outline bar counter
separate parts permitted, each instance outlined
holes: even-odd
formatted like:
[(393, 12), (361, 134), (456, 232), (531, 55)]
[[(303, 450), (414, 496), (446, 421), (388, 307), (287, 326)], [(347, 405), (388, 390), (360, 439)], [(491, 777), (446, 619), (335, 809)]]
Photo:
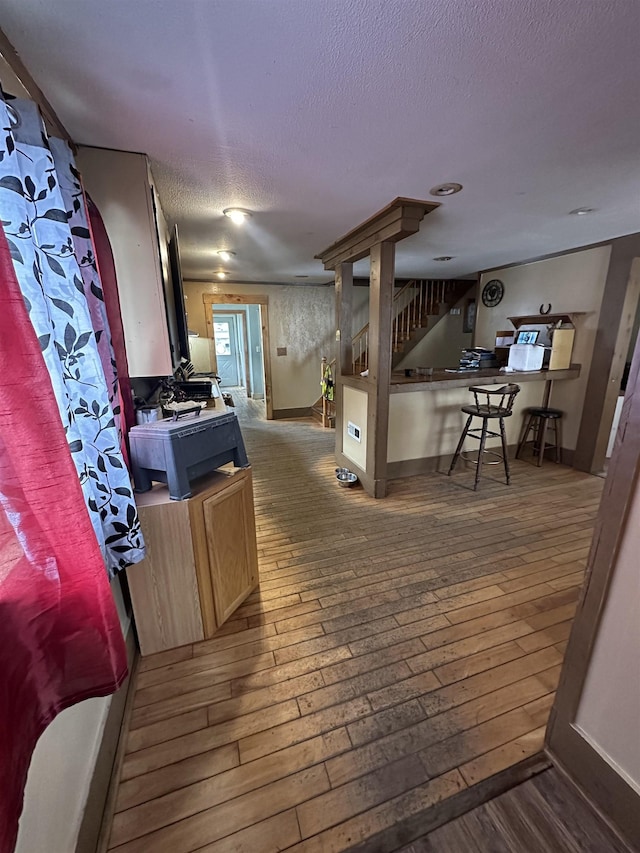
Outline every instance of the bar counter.
[[(417, 473), (447, 465), (456, 445), (466, 418), (461, 409), (472, 401), (468, 388), (472, 386), (491, 386), (515, 383), (521, 387), (514, 406), (513, 416), (506, 419), (507, 438), (511, 447), (515, 449), (527, 407), (554, 405), (564, 411), (565, 450), (571, 451), (575, 445), (584, 393), (584, 380), (580, 378), (580, 365), (573, 365), (568, 369), (505, 372), (495, 369), (457, 371), (414, 369), (413, 374), (393, 373), (391, 377), (388, 418), (387, 457), (389, 478)], [(338, 380), (342, 386), (343, 416), (343, 452), (346, 459), (364, 470), (366, 462), (367, 428), (369, 417), (367, 402), (368, 377), (344, 376)], [(358, 439), (349, 435), (349, 424), (359, 430)]]
[[(512, 382), (516, 384), (534, 381), (550, 381), (576, 379), (580, 376), (580, 365), (574, 364), (563, 370), (546, 370), (503, 372), (498, 368), (479, 370), (457, 370), (433, 369), (428, 373), (426, 368), (412, 369), (412, 376), (406, 376), (398, 371), (391, 374), (390, 393), (403, 393), (415, 391), (440, 390), (468, 387), (473, 385), (488, 386)], [(369, 378), (358, 376), (342, 376), (342, 383), (350, 387), (365, 388)]]

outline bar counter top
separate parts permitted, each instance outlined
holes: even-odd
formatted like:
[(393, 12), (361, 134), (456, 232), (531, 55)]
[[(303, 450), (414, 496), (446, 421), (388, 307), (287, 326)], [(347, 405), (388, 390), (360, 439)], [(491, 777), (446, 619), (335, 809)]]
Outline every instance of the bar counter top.
[[(399, 372), (392, 373), (390, 385), (390, 394), (419, 391), (464, 388), (474, 385), (487, 386), (512, 382), (517, 384), (534, 381), (551, 381), (577, 379), (580, 375), (580, 364), (573, 364), (568, 369), (503, 372), (498, 368), (479, 370), (457, 370), (433, 369), (431, 373), (424, 368), (413, 369), (411, 377)], [(368, 382), (367, 377), (355, 376), (343, 376), (341, 381), (347, 386), (357, 388), (365, 388)]]

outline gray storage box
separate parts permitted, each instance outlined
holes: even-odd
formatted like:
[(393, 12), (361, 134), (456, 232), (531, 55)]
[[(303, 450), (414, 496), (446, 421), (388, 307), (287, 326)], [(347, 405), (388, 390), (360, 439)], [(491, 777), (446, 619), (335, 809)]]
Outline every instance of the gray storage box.
[(190, 481), (228, 463), (232, 463), (237, 467), (247, 467), (249, 464), (236, 414), (232, 412), (204, 412), (198, 416), (175, 421), (170, 419), (134, 426), (129, 433), (130, 449), (135, 487), (138, 492), (149, 491), (153, 480), (167, 484), (171, 500), (181, 500), (191, 496)]

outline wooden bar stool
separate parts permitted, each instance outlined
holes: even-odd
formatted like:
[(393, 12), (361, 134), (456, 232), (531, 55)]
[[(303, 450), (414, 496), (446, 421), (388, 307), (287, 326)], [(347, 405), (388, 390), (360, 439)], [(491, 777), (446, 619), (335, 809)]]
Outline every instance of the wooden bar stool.
[[(462, 407), (461, 411), (469, 415), (464, 427), (449, 468), (448, 476), (453, 472), (461, 453), (465, 438), (469, 436), (480, 441), (475, 477), (474, 490), (477, 490), (485, 452), (496, 456), (503, 461), (507, 485), (510, 485), (510, 473), (504, 419), (511, 416), (515, 398), (520, 391), (520, 386), (511, 383), (496, 389), (471, 386), (468, 390), (474, 394), (474, 404)], [(500, 437), (502, 445), (502, 454), (491, 451), (485, 451), (486, 437)], [(488, 429), (488, 421), (498, 419), (500, 432), (493, 431)], [(481, 419), (482, 423), (481, 427), (470, 428), (474, 417)]]
[[(562, 464), (562, 423), (563, 411), (548, 407), (532, 407), (527, 410), (527, 417), (516, 453), (516, 458), (520, 458), (520, 454), (529, 440), (529, 433), (533, 431), (532, 443), (534, 456), (537, 452), (537, 466), (541, 467), (545, 452), (549, 448), (555, 448), (555, 463)], [(550, 421), (553, 425), (554, 443), (546, 443), (547, 429)]]

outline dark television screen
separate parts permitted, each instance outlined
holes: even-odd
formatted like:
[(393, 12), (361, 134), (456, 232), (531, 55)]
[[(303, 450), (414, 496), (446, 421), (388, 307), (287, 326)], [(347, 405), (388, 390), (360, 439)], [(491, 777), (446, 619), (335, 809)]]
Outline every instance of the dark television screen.
[(171, 277), (173, 292), (179, 351), (181, 357), (190, 360), (190, 354), (188, 332), (183, 287), (177, 226), (174, 226), (169, 243), (169, 256)]

